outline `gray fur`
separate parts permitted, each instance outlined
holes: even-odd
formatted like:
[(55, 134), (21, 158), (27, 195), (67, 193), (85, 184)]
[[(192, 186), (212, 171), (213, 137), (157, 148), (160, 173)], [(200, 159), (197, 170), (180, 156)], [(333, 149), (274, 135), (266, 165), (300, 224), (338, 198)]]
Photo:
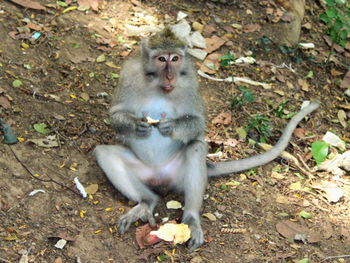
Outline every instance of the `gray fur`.
[[(159, 198), (152, 190), (152, 186), (158, 186), (167, 185), (184, 194), (185, 198), (185, 207), (182, 221), (190, 226), (192, 235), (189, 245), (190, 249), (194, 250), (203, 244), (204, 238), (200, 220), (200, 211), (208, 176), (216, 176), (244, 170), (264, 164), (276, 158), (287, 145), (293, 131), (297, 124), (308, 114), (318, 107), (318, 103), (313, 103), (294, 117), (288, 125), (275, 148), (263, 154), (246, 159), (216, 164), (206, 165), (207, 144), (204, 140), (205, 130), (205, 120), (203, 103), (199, 94), (195, 71), (185, 49), (163, 50), (164, 53), (172, 52), (181, 55), (183, 59), (181, 66), (172, 68), (176, 77), (173, 83), (174, 89), (168, 93), (161, 89), (164, 84), (163, 72), (152, 62), (154, 57), (161, 54), (162, 50), (149, 48), (147, 40), (142, 42), (142, 54), (128, 60), (121, 71), (119, 85), (116, 90), (110, 111), (111, 126), (117, 131), (118, 145), (99, 145), (93, 151), (98, 163), (114, 186), (124, 195), (138, 204), (127, 213), (120, 218), (118, 223), (120, 232), (124, 233), (134, 221), (140, 219), (154, 225), (153, 211)], [(154, 119), (161, 121), (157, 124), (148, 124), (144, 118), (145, 113)]]

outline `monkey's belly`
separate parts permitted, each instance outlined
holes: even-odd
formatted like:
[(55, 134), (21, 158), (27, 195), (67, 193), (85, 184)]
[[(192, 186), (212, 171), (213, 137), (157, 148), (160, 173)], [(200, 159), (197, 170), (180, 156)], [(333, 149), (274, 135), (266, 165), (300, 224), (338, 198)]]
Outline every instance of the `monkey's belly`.
[(183, 145), (180, 140), (175, 140), (170, 137), (161, 135), (156, 127), (152, 127), (152, 131), (150, 136), (146, 138), (138, 138), (130, 141), (130, 147), (137, 157), (146, 164), (153, 166), (161, 166), (165, 163), (171, 160), (181, 149)]

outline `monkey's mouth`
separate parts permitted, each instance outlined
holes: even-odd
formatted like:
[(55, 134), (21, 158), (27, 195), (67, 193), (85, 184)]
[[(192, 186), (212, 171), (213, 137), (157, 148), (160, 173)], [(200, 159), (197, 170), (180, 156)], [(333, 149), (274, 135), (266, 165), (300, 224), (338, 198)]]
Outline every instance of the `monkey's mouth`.
[(164, 92), (169, 93), (174, 89), (174, 86), (170, 85), (165, 85), (167, 86), (161, 86), (161, 88)]

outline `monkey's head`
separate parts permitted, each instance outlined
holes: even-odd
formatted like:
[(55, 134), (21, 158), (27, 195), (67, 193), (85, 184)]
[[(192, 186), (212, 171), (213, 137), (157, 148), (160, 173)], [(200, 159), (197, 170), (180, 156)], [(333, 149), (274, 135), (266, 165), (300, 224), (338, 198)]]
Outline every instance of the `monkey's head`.
[(141, 51), (144, 63), (144, 72), (147, 79), (152, 82), (157, 82), (156, 84), (163, 92), (168, 93), (172, 92), (176, 87), (180, 75), (186, 75), (187, 59), (186, 55), (187, 49), (186, 44), (174, 35), (170, 28), (167, 27), (162, 31), (146, 39), (142, 43), (142, 47)]

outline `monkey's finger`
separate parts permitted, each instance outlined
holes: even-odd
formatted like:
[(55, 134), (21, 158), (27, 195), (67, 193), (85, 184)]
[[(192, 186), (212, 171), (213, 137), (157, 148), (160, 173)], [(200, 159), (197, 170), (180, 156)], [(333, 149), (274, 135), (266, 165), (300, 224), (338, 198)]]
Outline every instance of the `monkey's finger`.
[(126, 215), (124, 216), (123, 216), (119, 219), (118, 224), (118, 229), (121, 234), (124, 234), (129, 228), (132, 222)]

